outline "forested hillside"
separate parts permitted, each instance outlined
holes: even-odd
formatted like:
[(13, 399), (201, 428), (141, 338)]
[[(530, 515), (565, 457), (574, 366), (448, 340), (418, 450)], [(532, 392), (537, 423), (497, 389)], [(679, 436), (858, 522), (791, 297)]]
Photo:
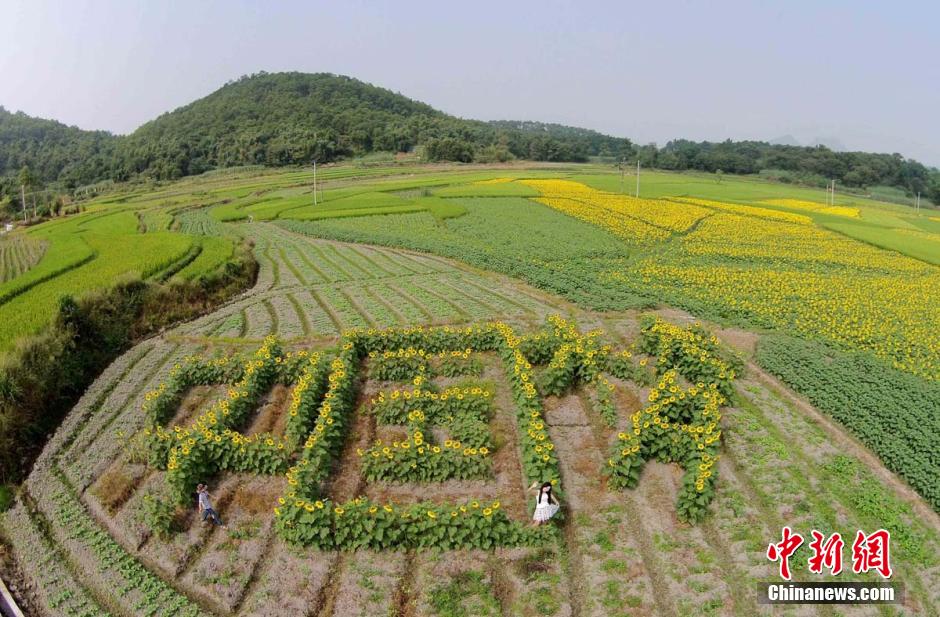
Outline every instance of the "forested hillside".
[(67, 186), (77, 186), (110, 177), (116, 158), (115, 147), (120, 138), (104, 131), (88, 131), (68, 126), (56, 121), (31, 117), (22, 112), (13, 113), (0, 106), (0, 178), (15, 175), (26, 165), (41, 182), (59, 181)]
[(246, 165), (279, 166), (331, 161), (378, 152), (407, 152), (419, 147), (424, 161), (501, 162), (517, 158), (541, 161), (586, 161), (591, 157), (642, 162), (645, 167), (745, 174), (761, 173), (775, 179), (804, 184), (825, 184), (830, 179), (851, 187), (890, 186), (912, 194), (920, 192), (940, 203), (940, 172), (897, 154), (835, 152), (824, 147), (785, 146), (752, 141), (711, 143), (676, 140), (661, 148), (654, 145), (635, 147), (629, 139), (612, 137), (591, 130), (533, 121), (476, 121), (454, 117), (405, 96), (349, 77), (323, 73), (261, 73), (231, 81), (210, 95), (154, 119), (127, 136), (85, 130), (0, 109), (0, 200), (19, 191), (16, 176), (27, 166), (34, 185), (70, 189), (104, 180), (120, 181), (142, 176), (164, 180), (197, 174), (216, 168)]

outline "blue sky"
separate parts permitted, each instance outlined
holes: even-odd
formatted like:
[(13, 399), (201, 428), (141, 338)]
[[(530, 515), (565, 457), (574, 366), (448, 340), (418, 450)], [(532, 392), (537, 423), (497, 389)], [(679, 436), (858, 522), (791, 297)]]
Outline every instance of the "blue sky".
[(940, 166), (940, 2), (693, 2), (408, 2), (191, 1), (187, 2), (0, 0), (0, 106), (81, 126), (126, 133), (159, 114), (206, 95), (230, 79), (257, 71), (323, 71), (350, 75), (402, 93), (459, 116), (483, 119), (533, 119), (583, 126), (646, 143), (680, 137), (695, 139), (770, 139), (790, 133), (805, 143), (819, 137), (837, 139), (850, 149), (897, 152)]

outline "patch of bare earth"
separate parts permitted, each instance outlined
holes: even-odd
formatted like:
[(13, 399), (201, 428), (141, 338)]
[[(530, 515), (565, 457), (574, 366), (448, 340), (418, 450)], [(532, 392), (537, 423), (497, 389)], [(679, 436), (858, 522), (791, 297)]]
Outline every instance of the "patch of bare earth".
[(404, 592), (410, 597), (412, 590), (399, 591), (398, 587), (406, 572), (407, 565), (406, 552), (380, 552), (360, 550), (346, 555), (345, 564), (338, 576), (336, 591), (330, 615), (337, 617), (369, 617), (375, 615), (394, 615), (401, 614), (396, 608), (396, 604), (402, 601), (397, 596)]
[(257, 580), (250, 595), (246, 598), (239, 613), (243, 617), (267, 617), (275, 615), (290, 616), (317, 615), (325, 600), (324, 596), (330, 580), (330, 573), (337, 559), (337, 554), (292, 546), (276, 539), (269, 551), (265, 566), (257, 575)]
[(245, 431), (246, 435), (252, 436), (267, 433), (279, 436), (283, 435), (288, 415), (286, 411), (290, 401), (290, 388), (282, 384), (278, 384), (265, 396), (260, 408), (253, 418)]
[[(232, 613), (240, 605), (257, 566), (266, 553), (266, 549), (271, 538), (273, 521), (272, 511), (277, 497), (285, 486), (273, 478), (256, 477), (243, 481), (233, 489), (231, 498), (226, 501), (224, 509), (220, 504), (218, 510), (227, 529), (216, 528), (181, 581), (190, 588), (199, 589), (210, 595), (215, 602)], [(198, 523), (205, 526), (212, 523)]]

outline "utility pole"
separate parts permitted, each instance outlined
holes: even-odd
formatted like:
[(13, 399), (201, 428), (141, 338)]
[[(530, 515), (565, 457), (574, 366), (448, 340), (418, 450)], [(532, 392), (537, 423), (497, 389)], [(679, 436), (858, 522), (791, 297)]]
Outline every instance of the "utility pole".
[(918, 190), (917, 194), (916, 199), (915, 205), (916, 203), (916, 212), (919, 216), (920, 206), (920, 193)]
[(621, 183), (620, 190), (621, 194), (625, 193), (624, 192), (625, 165), (625, 158), (623, 156), (619, 166), (621, 173)]
[(315, 158), (313, 161), (313, 183), (314, 201), (314, 205), (317, 206), (317, 185), (316, 164), (317, 162)]
[(25, 185), (21, 184), (21, 198), (23, 209), (23, 214), (24, 222), (26, 221), (27, 213), (27, 207), (25, 195)]
[(637, 161), (636, 178), (636, 193), (635, 197), (639, 199), (640, 183), (640, 161), (638, 157)]

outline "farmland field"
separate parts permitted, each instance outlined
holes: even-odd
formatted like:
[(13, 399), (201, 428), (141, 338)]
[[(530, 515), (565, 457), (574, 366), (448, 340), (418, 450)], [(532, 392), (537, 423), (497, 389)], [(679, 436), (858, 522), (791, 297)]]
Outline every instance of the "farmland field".
[[(106, 285), (131, 270), (145, 277), (193, 279), (224, 266), (237, 242), (249, 242), (260, 268), (253, 288), (208, 313), (137, 344), (106, 368), (55, 432), (0, 525), (17, 565), (22, 601), (38, 615), (440, 615), (808, 615), (815, 608), (758, 606), (756, 584), (776, 578), (777, 566), (764, 555), (786, 525), (800, 532), (891, 531), (892, 566), (907, 595), (900, 606), (821, 608), (822, 615), (940, 615), (940, 255), (931, 221), (906, 208), (843, 195), (828, 207), (823, 192), (731, 178), (651, 173), (639, 199), (619, 193), (620, 175), (598, 166), (326, 168), (316, 207), (308, 170), (215, 174), (92, 201), (81, 215), (50, 221), (2, 241), (1, 343), (51, 320), (58, 295)], [(564, 505), (557, 525), (529, 527), (534, 481), (552, 481)], [(226, 529), (199, 522), (191, 492), (206, 480)], [(805, 545), (791, 561), (797, 580), (823, 580), (807, 570)], [(847, 570), (840, 580), (882, 580)]]

